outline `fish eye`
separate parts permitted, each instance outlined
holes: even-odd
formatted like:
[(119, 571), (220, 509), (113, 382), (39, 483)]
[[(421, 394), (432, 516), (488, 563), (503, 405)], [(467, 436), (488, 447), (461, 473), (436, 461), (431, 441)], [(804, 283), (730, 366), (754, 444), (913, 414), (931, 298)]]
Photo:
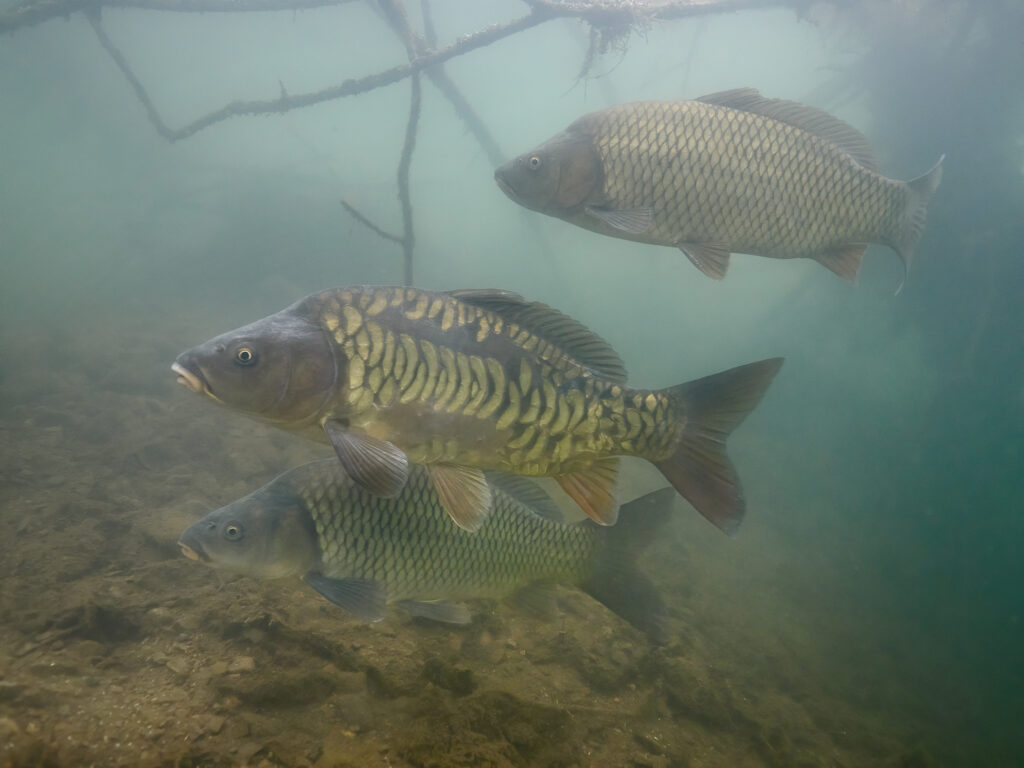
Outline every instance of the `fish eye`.
[(253, 365), (256, 361), (256, 353), (251, 347), (245, 346), (240, 346), (235, 353), (235, 362), (240, 365), (244, 366)]
[(528, 159), (528, 163), (531, 169), (535, 170), (539, 169), (542, 163), (541, 158), (537, 155), (533, 155)]
[(237, 541), (243, 537), (243, 529), (240, 523), (234, 522), (230, 522), (225, 525), (223, 532), (225, 538), (231, 541)]

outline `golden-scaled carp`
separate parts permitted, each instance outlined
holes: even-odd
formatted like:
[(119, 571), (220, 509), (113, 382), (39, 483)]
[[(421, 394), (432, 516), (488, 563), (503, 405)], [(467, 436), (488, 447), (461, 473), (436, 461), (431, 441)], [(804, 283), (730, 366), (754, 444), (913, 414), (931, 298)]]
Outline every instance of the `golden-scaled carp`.
[(476, 534), (451, 526), (425, 467), (412, 466), (404, 489), (392, 499), (382, 499), (357, 486), (335, 460), (314, 462), (291, 470), (255, 492), (205, 516), (180, 535), (182, 554), (220, 568), (261, 578), (297, 576), (328, 599), (366, 620), (381, 619), (388, 604), (416, 615), (453, 623), (469, 622), (469, 609), (458, 601), (475, 598), (501, 598), (537, 581), (579, 586), (655, 640), (664, 640), (663, 605), (653, 586), (634, 565), (637, 554), (653, 539), (671, 509), (674, 493), (666, 487), (624, 505), (622, 520), (613, 528), (601, 528), (587, 521), (576, 526), (547, 518), (555, 510), (552, 500), (533, 482), (521, 477), (492, 475), (492, 512)]
[(692, 100), (625, 103), (583, 116), (557, 136), (495, 170), (499, 187), (518, 204), (603, 234), (641, 242), (679, 247), (702, 272), (717, 280), (725, 276), (731, 251), (777, 258), (811, 257), (853, 283), (869, 242), (891, 246), (902, 258), (905, 275), (926, 220), (926, 204), (940, 182), (942, 158), (927, 174), (906, 183), (879, 175), (869, 143), (855, 129), (822, 111), (788, 101), (763, 98), (755, 89), (736, 89)]
[(315, 293), (284, 310), (182, 353), (171, 368), (191, 390), (285, 428), (331, 443), (347, 473), (362, 487), (380, 496), (393, 497), (404, 487), (411, 462), (427, 465), (442, 504), (458, 525), (471, 530), (479, 526), (492, 500), (482, 469), (554, 478), (591, 518), (608, 525), (616, 521), (618, 456), (636, 456), (652, 461), (699, 512), (726, 531), (736, 529), (745, 509), (737, 475), (725, 452), (725, 438), (756, 405), (783, 362), (779, 359), (764, 360), (660, 391), (629, 388), (621, 359), (607, 343), (579, 323), (549, 307), (500, 290), (437, 292), (398, 287), (349, 287)]

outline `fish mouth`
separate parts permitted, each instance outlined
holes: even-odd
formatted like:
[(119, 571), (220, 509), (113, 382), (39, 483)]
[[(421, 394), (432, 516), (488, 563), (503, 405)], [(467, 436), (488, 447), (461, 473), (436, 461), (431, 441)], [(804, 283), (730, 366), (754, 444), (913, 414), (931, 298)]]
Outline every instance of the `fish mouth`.
[(194, 561), (201, 562), (205, 559), (200, 552), (198, 552), (182, 540), (177, 542), (182, 554), (187, 558)]
[(520, 202), (519, 197), (513, 189), (500, 175), (501, 169), (495, 170), (494, 178), (500, 190), (508, 196), (509, 198), (518, 203)]
[(198, 394), (211, 394), (207, 385), (203, 379), (195, 373), (189, 370), (179, 363), (176, 362), (172, 364), (171, 369), (178, 376), (177, 382), (184, 385), (191, 391)]

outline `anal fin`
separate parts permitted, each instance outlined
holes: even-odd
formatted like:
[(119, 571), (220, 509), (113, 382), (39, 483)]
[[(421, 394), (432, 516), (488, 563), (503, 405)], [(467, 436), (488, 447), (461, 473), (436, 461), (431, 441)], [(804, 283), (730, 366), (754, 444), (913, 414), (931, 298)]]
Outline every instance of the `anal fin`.
[(555, 478), (564, 491), (570, 496), (591, 519), (602, 525), (613, 525), (618, 518), (617, 481), (620, 462), (618, 458), (600, 459), (581, 471), (556, 476)]
[(867, 244), (861, 243), (854, 243), (833, 248), (813, 256), (815, 260), (849, 282), (855, 284)]
[(546, 581), (539, 581), (527, 585), (517, 591), (509, 598), (509, 602), (524, 611), (538, 618), (550, 620), (555, 619), (559, 612), (558, 599), (559, 594), (558, 587), (555, 583)]
[(384, 497), (393, 497), (400, 493), (408, 477), (408, 461), (405, 453), (391, 443), (349, 430), (337, 421), (329, 420), (324, 423), (324, 429), (338, 457), (349, 476), (358, 484), (373, 494)]
[(716, 242), (705, 242), (703, 243), (678, 243), (677, 247), (687, 256), (692, 263), (706, 275), (717, 280), (722, 280), (725, 276), (729, 265), (730, 253), (727, 244)]
[(490, 509), (492, 498), (491, 491), (483, 472), (479, 469), (462, 465), (446, 464), (430, 464), (428, 469), (442, 505), (457, 525), (470, 532), (477, 530), (483, 522)]
[(464, 603), (455, 603), (444, 601), (423, 601), (409, 599), (398, 601), (397, 606), (412, 616), (444, 623), (464, 625), (470, 623), (472, 616), (468, 606)]

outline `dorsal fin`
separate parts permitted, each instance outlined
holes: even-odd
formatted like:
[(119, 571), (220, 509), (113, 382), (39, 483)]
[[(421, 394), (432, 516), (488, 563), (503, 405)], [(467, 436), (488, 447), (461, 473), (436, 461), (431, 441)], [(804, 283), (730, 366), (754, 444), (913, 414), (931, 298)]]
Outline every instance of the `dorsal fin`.
[(740, 88), (706, 95), (695, 100), (702, 102), (761, 115), (806, 131), (828, 142), (847, 154), (866, 170), (877, 171), (877, 163), (873, 151), (866, 138), (858, 130), (824, 111), (787, 100), (765, 98), (754, 88)]
[(627, 375), (624, 364), (616, 351), (601, 337), (574, 319), (543, 303), (527, 301), (517, 294), (508, 291), (493, 289), (454, 290), (449, 294), (461, 301), (497, 314), (506, 322), (517, 324), (562, 350), (575, 361), (601, 377), (615, 383), (626, 383)]
[(487, 471), (485, 476), (492, 487), (501, 491), (540, 516), (559, 523), (564, 523), (565, 519), (561, 510), (555, 502), (540, 485), (527, 477), (496, 471)]

